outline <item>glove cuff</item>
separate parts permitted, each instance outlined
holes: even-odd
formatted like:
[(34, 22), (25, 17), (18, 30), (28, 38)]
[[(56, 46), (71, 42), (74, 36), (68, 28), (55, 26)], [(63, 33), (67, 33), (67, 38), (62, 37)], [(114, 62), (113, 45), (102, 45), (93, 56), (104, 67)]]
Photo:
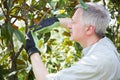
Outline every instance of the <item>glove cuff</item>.
[(40, 51), (35, 47), (30, 48), (27, 52), (29, 56), (29, 58), (32, 54), (36, 53), (40, 53)]

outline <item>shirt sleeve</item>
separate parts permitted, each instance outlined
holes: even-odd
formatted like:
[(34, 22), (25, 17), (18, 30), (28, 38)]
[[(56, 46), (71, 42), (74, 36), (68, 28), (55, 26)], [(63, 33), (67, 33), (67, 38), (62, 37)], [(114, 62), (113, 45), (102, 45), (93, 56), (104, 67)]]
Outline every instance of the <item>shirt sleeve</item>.
[(50, 75), (52, 74), (48, 74), (46, 78), (46, 80), (98, 80), (98, 77), (96, 76), (98, 76), (100, 71), (98, 63), (98, 58), (96, 56), (90, 55), (92, 56), (82, 58), (81, 60), (74, 64), (69, 68), (67, 68), (58, 72), (58, 73), (54, 74)]

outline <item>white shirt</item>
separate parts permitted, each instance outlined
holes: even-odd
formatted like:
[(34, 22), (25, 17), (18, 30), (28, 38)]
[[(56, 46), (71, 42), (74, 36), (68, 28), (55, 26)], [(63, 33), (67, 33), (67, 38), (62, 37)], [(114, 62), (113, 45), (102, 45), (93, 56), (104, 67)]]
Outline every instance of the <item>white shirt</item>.
[(53, 74), (49, 74), (46, 76), (46, 80), (120, 80), (120, 62), (117, 50), (116, 49), (112, 42), (106, 37), (103, 38), (98, 41), (98, 42), (93, 45), (86, 48), (82, 51), (84, 56), (79, 60), (81, 61), (79, 61), (74, 64), (69, 68), (67, 68), (58, 72), (59, 73)]

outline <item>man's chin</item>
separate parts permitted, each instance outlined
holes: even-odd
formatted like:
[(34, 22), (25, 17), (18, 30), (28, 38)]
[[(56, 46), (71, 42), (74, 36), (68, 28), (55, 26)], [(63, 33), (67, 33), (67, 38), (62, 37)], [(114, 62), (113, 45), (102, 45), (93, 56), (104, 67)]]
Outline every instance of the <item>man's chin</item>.
[(71, 41), (76, 41), (77, 43), (77, 40), (75, 38), (71, 37), (70, 38)]

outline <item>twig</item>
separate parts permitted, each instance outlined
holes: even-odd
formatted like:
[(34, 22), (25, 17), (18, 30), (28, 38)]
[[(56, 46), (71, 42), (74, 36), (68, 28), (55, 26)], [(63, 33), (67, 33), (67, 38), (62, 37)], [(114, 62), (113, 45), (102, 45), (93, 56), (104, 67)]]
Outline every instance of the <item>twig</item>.
[(44, 18), (51, 9), (48, 9), (45, 14), (44, 14), (40, 20), (39, 24), (36, 26), (40, 25), (40, 23)]
[(15, 59), (17, 59), (21, 52), (24, 48), (24, 45), (22, 45), (17, 53), (16, 52)]
[(105, 5), (106, 7), (106, 3), (105, 0), (103, 0), (104, 7)]

